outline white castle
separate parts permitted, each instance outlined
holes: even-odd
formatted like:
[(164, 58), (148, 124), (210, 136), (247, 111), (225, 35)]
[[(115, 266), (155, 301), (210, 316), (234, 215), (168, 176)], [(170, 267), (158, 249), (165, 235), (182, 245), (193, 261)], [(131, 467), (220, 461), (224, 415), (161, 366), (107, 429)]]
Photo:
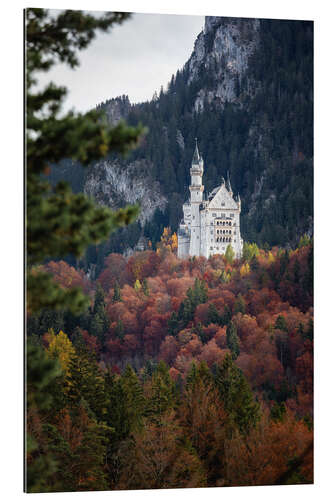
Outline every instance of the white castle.
[(237, 258), (242, 256), (243, 242), (240, 232), (240, 223), (241, 201), (239, 195), (234, 199), (229, 176), (226, 183), (222, 177), (222, 184), (214, 189), (208, 196), (204, 196), (204, 188), (202, 184), (203, 168), (203, 159), (198, 151), (197, 139), (190, 172), (191, 176), (190, 198), (183, 206), (184, 218), (181, 222), (178, 231), (178, 258), (184, 258), (191, 256), (203, 256), (207, 258), (215, 254), (224, 254), (230, 244)]

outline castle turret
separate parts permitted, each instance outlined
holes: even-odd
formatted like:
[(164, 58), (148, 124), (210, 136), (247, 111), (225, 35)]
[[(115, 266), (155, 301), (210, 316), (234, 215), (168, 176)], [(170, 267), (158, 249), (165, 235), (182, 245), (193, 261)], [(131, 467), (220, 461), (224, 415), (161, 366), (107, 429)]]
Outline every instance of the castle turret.
[(200, 205), (203, 200), (203, 196), (204, 186), (202, 185), (203, 167), (203, 160), (199, 152), (197, 141), (197, 138), (192, 161), (192, 165), (190, 170), (191, 180), (190, 190), (191, 198), (190, 196), (191, 210), (191, 230), (190, 253), (191, 256), (200, 256), (200, 251), (201, 238), (200, 233)]

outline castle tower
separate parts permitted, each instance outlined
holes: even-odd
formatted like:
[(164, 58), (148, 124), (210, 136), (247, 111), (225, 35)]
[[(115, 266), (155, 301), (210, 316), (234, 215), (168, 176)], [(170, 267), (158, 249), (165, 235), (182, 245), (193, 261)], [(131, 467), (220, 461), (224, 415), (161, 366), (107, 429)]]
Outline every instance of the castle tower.
[(178, 258), (185, 258), (192, 256), (203, 256), (208, 258), (212, 255), (225, 254), (230, 244), (238, 259), (242, 256), (243, 242), (240, 231), (241, 201), (239, 195), (234, 197), (230, 179), (229, 171), (225, 180), (222, 176), (221, 183), (205, 196), (202, 183), (203, 169), (203, 160), (200, 154), (196, 140), (195, 148), (190, 169), (191, 183), (189, 187), (190, 197), (183, 205), (183, 212), (184, 216), (180, 223), (178, 231)]
[(203, 200), (203, 196), (204, 186), (202, 185), (203, 167), (203, 160), (200, 155), (196, 138), (196, 143), (192, 161), (192, 165), (190, 170), (191, 180), (190, 190), (191, 220), (190, 250), (190, 256), (200, 256), (201, 238), (200, 213), (200, 206)]

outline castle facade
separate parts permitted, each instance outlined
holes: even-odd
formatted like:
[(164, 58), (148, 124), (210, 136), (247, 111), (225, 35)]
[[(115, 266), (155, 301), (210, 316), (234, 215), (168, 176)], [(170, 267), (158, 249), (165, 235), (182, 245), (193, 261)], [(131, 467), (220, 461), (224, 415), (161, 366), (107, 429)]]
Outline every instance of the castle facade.
[(228, 174), (227, 182), (222, 177), (222, 183), (205, 197), (202, 179), (204, 168), (204, 164), (196, 143), (190, 171), (191, 178), (190, 191), (190, 198), (183, 206), (184, 217), (180, 224), (178, 231), (178, 258), (185, 258), (191, 256), (203, 256), (207, 258), (215, 254), (224, 254), (230, 244), (237, 258), (242, 256), (243, 242), (240, 232), (240, 224), (241, 202), (239, 195), (234, 198)]

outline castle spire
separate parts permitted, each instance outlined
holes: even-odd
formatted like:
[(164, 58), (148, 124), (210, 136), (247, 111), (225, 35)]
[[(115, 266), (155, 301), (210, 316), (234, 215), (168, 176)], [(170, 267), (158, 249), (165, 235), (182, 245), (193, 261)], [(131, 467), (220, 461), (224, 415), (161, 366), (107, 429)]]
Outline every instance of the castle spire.
[(200, 156), (198, 148), (197, 139), (198, 138), (195, 138), (195, 142), (196, 142), (195, 148), (192, 161), (192, 164), (199, 164), (200, 160)]

